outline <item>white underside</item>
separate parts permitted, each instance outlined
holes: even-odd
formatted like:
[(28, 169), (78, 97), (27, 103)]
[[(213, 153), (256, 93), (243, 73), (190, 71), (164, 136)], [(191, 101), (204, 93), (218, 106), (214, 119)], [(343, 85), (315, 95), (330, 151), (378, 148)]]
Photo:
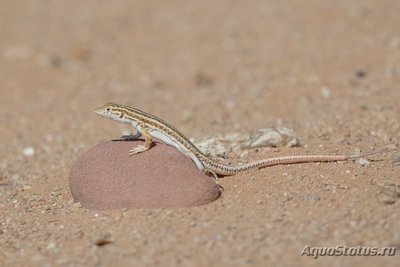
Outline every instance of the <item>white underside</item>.
[[(191, 159), (200, 170), (204, 170), (204, 167), (200, 160), (191, 152), (185, 147), (174, 139), (163, 133), (157, 130), (152, 129), (148, 130), (148, 131), (151, 136), (166, 144), (174, 147), (180, 152)], [(138, 124), (132, 125), (139, 132), (141, 132), (141, 128)]]

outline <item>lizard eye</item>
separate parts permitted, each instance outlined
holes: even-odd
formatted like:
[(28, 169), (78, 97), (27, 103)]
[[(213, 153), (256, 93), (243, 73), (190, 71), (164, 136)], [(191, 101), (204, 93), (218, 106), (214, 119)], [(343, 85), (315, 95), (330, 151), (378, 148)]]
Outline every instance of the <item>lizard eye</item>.
[(110, 108), (107, 108), (107, 112), (110, 112)]
[(124, 117), (124, 113), (121, 112), (120, 116), (119, 117), (119, 118), (123, 118)]

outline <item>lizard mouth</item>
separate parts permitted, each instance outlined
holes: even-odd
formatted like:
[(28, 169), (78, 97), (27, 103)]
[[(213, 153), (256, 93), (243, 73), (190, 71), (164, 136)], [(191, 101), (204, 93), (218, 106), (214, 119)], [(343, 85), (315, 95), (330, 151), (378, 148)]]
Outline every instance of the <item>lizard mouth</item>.
[(96, 114), (102, 117), (108, 118), (112, 118), (112, 115), (106, 112), (104, 109), (100, 108), (96, 108), (94, 111)]
[(94, 109), (94, 112), (98, 115), (105, 118), (115, 119), (115, 117), (110, 111), (109, 113), (109, 109), (105, 109), (104, 107), (99, 107)]
[(94, 111), (96, 114), (102, 115), (103, 113), (101, 108), (95, 108)]

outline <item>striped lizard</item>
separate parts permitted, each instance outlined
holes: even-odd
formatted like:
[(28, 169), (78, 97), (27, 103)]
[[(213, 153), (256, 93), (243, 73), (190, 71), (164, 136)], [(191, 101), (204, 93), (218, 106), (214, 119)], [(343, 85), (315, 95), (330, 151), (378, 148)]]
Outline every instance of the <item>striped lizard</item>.
[(278, 165), (298, 163), (315, 162), (325, 162), (344, 161), (351, 160), (370, 155), (381, 153), (383, 151), (365, 153), (356, 155), (308, 155), (286, 156), (270, 158), (260, 160), (248, 163), (233, 166), (225, 164), (213, 159), (201, 151), (183, 134), (170, 124), (160, 118), (135, 108), (110, 102), (94, 110), (97, 114), (110, 119), (127, 124), (136, 129), (136, 134), (128, 139), (136, 139), (143, 135), (144, 139), (144, 145), (139, 145), (129, 151), (129, 155), (135, 155), (146, 151), (151, 148), (154, 138), (166, 144), (174, 147), (194, 162), (198, 169), (215, 175), (233, 175), (240, 172), (255, 168), (261, 168), (274, 165)]

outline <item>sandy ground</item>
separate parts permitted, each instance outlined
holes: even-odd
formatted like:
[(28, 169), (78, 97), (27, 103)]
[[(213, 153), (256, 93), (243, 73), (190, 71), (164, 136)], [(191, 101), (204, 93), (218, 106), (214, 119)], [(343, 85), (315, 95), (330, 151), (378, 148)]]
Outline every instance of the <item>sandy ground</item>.
[(68, 185), (68, 173), (73, 162), (81, 153), (103, 140), (119, 137), (126, 127), (98, 117), (92, 112), (93, 108), (109, 101), (128, 104), (163, 117), (190, 137), (200, 139), (207, 135), (232, 132), (244, 133), (273, 125), (283, 125), (294, 130), (301, 140), (302, 147), (253, 150), (243, 159), (231, 157), (232, 161), (248, 161), (272, 156), (316, 153), (333, 154), (352, 153), (358, 149), (364, 151), (398, 145), (400, 138), (400, 2), (396, 0), (369, 1), (150, 1), (23, 1), (2, 1), (0, 5), (0, 261), (4, 266), (162, 266), (321, 266), (397, 265), (399, 255), (375, 257), (360, 256), (322, 257), (300, 256), (304, 247), (329, 246), (400, 247), (400, 165), (394, 163), (400, 152), (396, 150), (377, 156), (365, 168), (354, 162), (279, 166), (250, 171), (219, 180), (225, 190), (221, 198), (210, 204), (193, 208), (170, 210), (124, 210), (101, 212), (88, 211), (73, 202)]

